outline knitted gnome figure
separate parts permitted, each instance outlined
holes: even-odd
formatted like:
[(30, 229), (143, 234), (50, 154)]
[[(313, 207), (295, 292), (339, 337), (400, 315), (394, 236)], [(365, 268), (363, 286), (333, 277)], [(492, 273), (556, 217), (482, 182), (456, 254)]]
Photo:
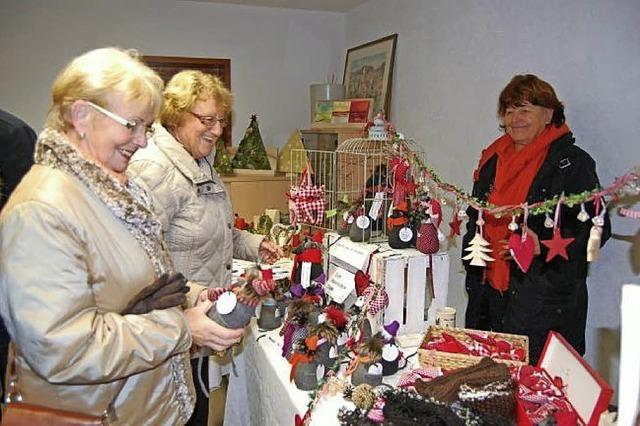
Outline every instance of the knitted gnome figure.
[(310, 391), (316, 388), (318, 381), (324, 376), (325, 368), (318, 360), (317, 353), (319, 339), (317, 335), (313, 336), (309, 336), (304, 339), (297, 342), (294, 351), (290, 360), (291, 367), (290, 374), (290, 381), (294, 381), (295, 385), (301, 390), (306, 391)]
[(334, 325), (338, 332), (338, 336), (336, 340), (336, 353), (340, 351), (348, 341), (348, 328), (347, 328), (349, 319), (348, 315), (344, 311), (338, 307), (334, 305), (330, 305), (325, 308), (324, 312), (326, 319), (326, 321)]
[(371, 237), (371, 230), (372, 224), (370, 218), (367, 216), (362, 207), (360, 207), (357, 211), (355, 216), (355, 220), (351, 223), (349, 230), (349, 238), (354, 242), (368, 242)]
[(275, 288), (275, 283), (269, 270), (263, 277), (261, 270), (256, 269), (250, 269), (245, 272), (245, 277), (243, 283), (228, 289), (222, 288), (208, 288), (208, 296), (210, 300), (215, 302), (214, 307), (209, 311), (208, 315), (212, 320), (226, 328), (234, 329), (243, 328), (247, 325), (254, 314), (256, 308), (263, 298), (268, 297), (270, 292)]
[[(282, 298), (281, 289), (279, 285), (274, 280), (274, 288), (271, 292), (271, 297), (267, 297), (262, 300), (259, 318), (258, 319), (258, 327), (263, 330), (272, 330), (281, 326), (282, 322), (282, 317), (284, 310), (278, 302), (278, 297)], [(271, 269), (263, 269), (261, 272), (264, 279), (273, 280), (273, 273)]]
[(301, 297), (305, 294), (324, 296), (324, 285), (326, 281), (326, 276), (322, 264), (322, 234), (316, 233), (311, 239), (305, 236), (303, 242), (292, 250), (295, 255), (291, 278), (292, 284), (290, 290), (293, 297)]
[(381, 384), (383, 376), (381, 363), (383, 342), (381, 338), (375, 336), (360, 344), (356, 356), (352, 361), (346, 373), (351, 375), (351, 381), (353, 386), (365, 383), (374, 387)]
[(398, 249), (403, 249), (411, 247), (415, 244), (416, 235), (405, 212), (394, 210), (391, 217), (387, 217), (387, 227), (388, 243), (391, 248)]
[(309, 301), (302, 299), (296, 299), (289, 302), (287, 310), (287, 316), (281, 329), (279, 334), (284, 337), (282, 352), (282, 356), (289, 360), (292, 354), (294, 341), (304, 339), (307, 335), (307, 326), (310, 316), (315, 309), (314, 305)]
[(382, 350), (382, 358), (381, 362), (384, 376), (393, 375), (399, 370), (399, 364), (402, 354), (395, 343), (395, 339), (399, 329), (399, 321), (394, 321), (384, 326), (380, 336), (384, 339), (384, 344)]
[(308, 328), (309, 336), (318, 336), (317, 347), (317, 356), (318, 362), (324, 366), (326, 370), (330, 369), (334, 364), (338, 357), (338, 353), (336, 349), (337, 340), (340, 334), (336, 328), (324, 313), (319, 316), (318, 325), (310, 325)]

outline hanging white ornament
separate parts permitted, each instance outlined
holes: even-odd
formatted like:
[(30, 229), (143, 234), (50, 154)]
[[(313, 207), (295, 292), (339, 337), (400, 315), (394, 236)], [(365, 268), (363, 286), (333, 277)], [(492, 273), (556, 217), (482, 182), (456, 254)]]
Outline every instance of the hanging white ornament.
[(462, 219), (466, 219), (468, 216), (465, 209), (464, 208), (460, 208), (457, 212), (457, 214), (458, 218)]
[(516, 215), (513, 215), (510, 224), (508, 225), (508, 229), (513, 232), (517, 231), (518, 229), (518, 225), (516, 222)]
[(475, 266), (486, 266), (486, 262), (494, 261), (494, 259), (487, 254), (493, 252), (489, 247), (491, 244), (482, 237), (484, 220), (482, 218), (482, 208), (478, 212), (478, 216), (476, 233), (470, 242), (468, 247), (463, 250), (470, 252), (465, 256), (461, 258), (464, 260), (470, 260), (470, 265)]
[(592, 217), (592, 222), (595, 226), (599, 226), (600, 227), (604, 226), (604, 217), (600, 215), (599, 215)]
[(546, 213), (545, 214), (544, 227), (547, 228), (551, 229), (554, 228), (554, 220), (549, 216), (548, 212)]
[(581, 203), (581, 207), (580, 205), (581, 211), (578, 213), (577, 218), (578, 220), (584, 223), (585, 222), (590, 218), (590, 217), (585, 208), (584, 203)]

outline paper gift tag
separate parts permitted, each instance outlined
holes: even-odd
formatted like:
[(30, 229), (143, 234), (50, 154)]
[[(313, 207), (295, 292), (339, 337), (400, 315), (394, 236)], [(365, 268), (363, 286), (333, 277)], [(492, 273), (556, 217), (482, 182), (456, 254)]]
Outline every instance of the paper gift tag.
[(230, 291), (226, 291), (219, 296), (216, 302), (216, 308), (217, 312), (223, 315), (229, 314), (235, 307), (237, 303), (237, 298), (235, 294)]
[(372, 219), (377, 219), (381, 208), (384, 196), (384, 193), (380, 192), (377, 192), (374, 197), (368, 216)]
[(366, 229), (368, 228), (370, 224), (370, 220), (367, 216), (361, 215), (356, 219), (356, 224), (358, 228), (362, 229)]
[(316, 377), (319, 382), (324, 376), (325, 370), (325, 368), (323, 364), (319, 364), (316, 369)]
[(347, 332), (343, 332), (338, 336), (336, 344), (339, 346), (341, 346), (345, 345), (348, 339), (348, 334)]
[(379, 363), (373, 363), (368, 369), (368, 374), (377, 375), (382, 375), (382, 373), (383, 369), (381, 364)]
[(408, 242), (412, 240), (413, 236), (413, 231), (409, 228), (405, 227), (399, 230), (399, 237), (402, 242)]
[(310, 278), (311, 272), (311, 262), (302, 262), (301, 271), (301, 284), (304, 289), (306, 289), (310, 286), (311, 282)]
[(389, 362), (394, 361), (398, 358), (399, 352), (398, 348), (396, 345), (387, 343), (383, 346), (382, 353), (382, 357), (384, 360)]
[(508, 242), (509, 251), (512, 257), (520, 269), (525, 273), (528, 271), (534, 257), (534, 243), (532, 238), (525, 238), (523, 242), (521, 235), (516, 234), (512, 234)]
[[(331, 346), (329, 352), (329, 357), (330, 359), (334, 359), (338, 357), (338, 351), (336, 346)], [(346, 338), (345, 341), (346, 343)]]

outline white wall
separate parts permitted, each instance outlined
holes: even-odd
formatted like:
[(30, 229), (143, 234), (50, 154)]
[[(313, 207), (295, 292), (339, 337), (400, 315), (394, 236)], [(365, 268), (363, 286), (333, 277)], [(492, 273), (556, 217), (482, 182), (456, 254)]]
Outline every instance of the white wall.
[(233, 143), (237, 145), (248, 124), (248, 117), (253, 111), (258, 114), (261, 133), (266, 144), (282, 146), (296, 127), (305, 128), (309, 126), (309, 84), (324, 81), (342, 65), (344, 53), (345, 14), (168, 0), (1, 0), (0, 9), (0, 107), (15, 113), (37, 129), (41, 129), (49, 103), (49, 91), (52, 81), (63, 66), (73, 57), (89, 49), (110, 45), (135, 48), (147, 55), (230, 58), (232, 90), (236, 97)]
[[(601, 183), (608, 186), (614, 178), (640, 162), (640, 3), (636, 0), (565, 0), (561, 2), (513, 0), (478, 1), (472, 0), (372, 0), (347, 14), (347, 48), (393, 33), (398, 33), (391, 115), (392, 121), (403, 132), (419, 141), (426, 153), (428, 164), (435, 168), (443, 179), (470, 191), (471, 175), (477, 163), (481, 149), (499, 136), (496, 108), (498, 94), (514, 74), (529, 72), (537, 74), (552, 84), (565, 104), (569, 124), (577, 138), (577, 143), (596, 158)], [(593, 267), (589, 281), (590, 300), (587, 359), (600, 370), (615, 388), (617, 381), (617, 354), (604, 351), (603, 344), (611, 341), (615, 344), (619, 326), (620, 289), (623, 282), (640, 282), (640, 233), (637, 221), (621, 218), (613, 214), (614, 233), (635, 237), (633, 252), (628, 241), (612, 240), (603, 248), (602, 257)], [(451, 252), (452, 266), (450, 297), (462, 317), (466, 302), (458, 250)]]

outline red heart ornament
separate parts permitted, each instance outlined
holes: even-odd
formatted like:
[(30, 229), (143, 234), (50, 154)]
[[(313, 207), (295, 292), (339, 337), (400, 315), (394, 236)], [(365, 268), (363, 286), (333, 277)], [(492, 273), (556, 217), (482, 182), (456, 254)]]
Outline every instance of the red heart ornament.
[(368, 275), (366, 275), (363, 271), (359, 270), (358, 270), (355, 275), (355, 283), (356, 293), (358, 297), (362, 295), (363, 294), (365, 289), (369, 286), (370, 282)]
[(532, 262), (534, 255), (534, 243), (532, 238), (525, 238), (524, 241), (520, 235), (513, 233), (509, 239), (508, 244), (509, 250), (512, 257), (520, 269), (525, 273), (527, 272)]

